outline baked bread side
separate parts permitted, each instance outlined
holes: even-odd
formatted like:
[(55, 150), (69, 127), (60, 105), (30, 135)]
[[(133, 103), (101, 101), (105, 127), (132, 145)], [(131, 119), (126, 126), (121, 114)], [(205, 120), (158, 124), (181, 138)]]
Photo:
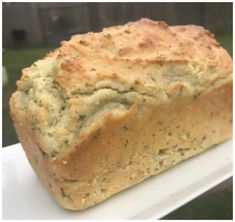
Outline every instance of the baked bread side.
[(90, 33), (83, 35), (77, 35), (67, 42), (63, 42), (61, 47), (48, 55), (29, 68), (24, 69), (22, 77), (18, 83), (18, 90), (12, 97), (10, 102), (12, 118), (20, 141), (32, 166), (47, 187), (61, 206), (74, 210), (87, 208), (109, 197), (114, 194), (166, 169), (181, 161), (197, 154), (231, 137), (232, 111), (232, 60), (225, 50), (221, 48), (214, 38), (212, 34), (201, 27), (191, 25), (171, 27), (162, 22), (156, 22), (146, 19), (120, 26), (105, 29), (100, 33)]

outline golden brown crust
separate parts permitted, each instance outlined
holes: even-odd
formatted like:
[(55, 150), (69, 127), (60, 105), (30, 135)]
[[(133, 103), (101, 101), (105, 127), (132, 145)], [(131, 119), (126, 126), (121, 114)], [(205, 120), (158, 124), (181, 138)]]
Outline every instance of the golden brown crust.
[[(188, 63), (200, 69), (201, 77), (207, 76), (211, 69), (220, 76), (223, 77), (231, 73), (231, 59), (225, 50), (221, 48), (218, 42), (214, 39), (214, 35), (202, 27), (193, 25), (181, 26), (169, 26), (163, 22), (158, 22), (147, 19), (142, 19), (136, 22), (130, 22), (125, 25), (108, 28), (99, 33), (91, 33), (80, 35), (75, 35), (68, 41), (62, 41), (62, 46), (58, 49), (48, 55), (48, 57), (55, 57), (62, 58), (59, 75), (57, 80), (65, 90), (70, 90), (75, 84), (75, 88), (78, 83), (84, 85), (88, 82), (95, 85), (95, 82), (110, 77), (115, 73), (118, 80), (133, 84), (132, 78), (138, 79), (138, 72), (133, 76), (129, 76), (129, 70), (125, 68), (126, 64), (129, 67), (135, 67), (139, 70), (151, 64), (175, 64)], [(141, 72), (141, 84), (146, 87), (146, 85), (143, 80), (147, 74), (146, 72)], [(117, 66), (121, 69), (117, 74)], [(119, 67), (122, 62), (124, 67)], [(189, 74), (194, 76), (194, 73)]]
[[(90, 33), (83, 35), (75, 35), (67, 42), (63, 41), (63, 45), (58, 53), (59, 56), (68, 56), (68, 60), (65, 60), (61, 68), (61, 76), (68, 76), (67, 68), (74, 70), (69, 74), (70, 78), (66, 78), (58, 82), (66, 88), (70, 88), (78, 81), (85, 85), (86, 81), (93, 82), (106, 78), (116, 72), (115, 61), (119, 61), (125, 65), (126, 63), (131, 67), (139, 65), (138, 69), (153, 64), (173, 64), (190, 63), (198, 66), (203, 78), (214, 66), (217, 69), (213, 71), (221, 75), (231, 73), (231, 59), (224, 49), (220, 47), (218, 42), (214, 38), (213, 34), (206, 30), (202, 27), (193, 25), (181, 26), (175, 26), (169, 27), (163, 22), (157, 22), (147, 19), (142, 19), (136, 22), (129, 23), (123, 26), (113, 27), (105, 29), (100, 33)], [(128, 70), (117, 65), (122, 69), (117, 74), (119, 81), (123, 81), (132, 84), (131, 79), (128, 75)], [(82, 53), (82, 58), (74, 57), (74, 51), (66, 49), (73, 47), (77, 53)], [(106, 73), (105, 77), (101, 75), (95, 75), (91, 70), (93, 64), (97, 73)], [(146, 72), (141, 72), (142, 76), (146, 75)], [(133, 78), (138, 78), (137, 72)], [(143, 79), (140, 84), (145, 85)], [(77, 65), (83, 69), (77, 68)], [(98, 60), (96, 64), (94, 60)], [(109, 63), (113, 66), (108, 66)]]
[(21, 80), (17, 82), (18, 90), (12, 97), (10, 102), (12, 118), (21, 143), (32, 166), (47, 187), (61, 206), (74, 210), (87, 208), (109, 197), (114, 194), (166, 169), (183, 160), (199, 153), (231, 137), (232, 109), (232, 59), (225, 50), (221, 48), (210, 32), (201, 27), (192, 25), (182, 26), (169, 26), (163, 22), (158, 22), (147, 19), (142, 19), (136, 22), (130, 22), (125, 25), (107, 28), (99, 33), (89, 33), (82, 35), (75, 35), (68, 41), (63, 41), (61, 47), (52, 52), (29, 68), (24, 69)]

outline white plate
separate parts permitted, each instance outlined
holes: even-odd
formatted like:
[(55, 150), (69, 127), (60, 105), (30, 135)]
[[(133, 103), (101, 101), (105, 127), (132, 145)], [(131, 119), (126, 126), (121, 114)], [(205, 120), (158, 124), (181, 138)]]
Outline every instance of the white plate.
[(166, 215), (206, 191), (232, 176), (232, 139), (207, 151), (200, 155), (187, 160), (164, 172), (148, 179), (136, 186), (118, 194), (98, 205), (87, 210), (79, 212), (68, 211), (63, 209), (56, 204), (47, 191), (40, 183), (30, 166), (25, 156), (20, 144), (13, 145), (3, 149), (2, 155), (3, 159), (3, 219), (157, 219)]

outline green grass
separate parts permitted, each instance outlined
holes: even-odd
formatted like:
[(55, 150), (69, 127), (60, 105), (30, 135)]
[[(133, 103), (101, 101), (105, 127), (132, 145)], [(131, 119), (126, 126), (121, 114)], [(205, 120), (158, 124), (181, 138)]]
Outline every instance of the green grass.
[(6, 67), (8, 75), (8, 84), (4, 87), (3, 88), (3, 112), (2, 116), (3, 120), (3, 146), (5, 146), (17, 143), (18, 141), (9, 113), (9, 106), (8, 104), (10, 96), (16, 89), (16, 80), (20, 79), (21, 74), (21, 70), (22, 68), (30, 66), (34, 61), (43, 57), (47, 52), (51, 50), (52, 49), (46, 48), (32, 48), (28, 49), (5, 49), (4, 53), (3, 54), (3, 65)]
[(232, 56), (233, 50), (233, 42), (232, 35), (228, 35), (230, 36), (221, 36), (217, 38), (217, 39), (221, 45), (222, 46), (226, 49), (231, 56)]
[(21, 69), (29, 66), (36, 60), (43, 57), (50, 49), (40, 48), (32, 48), (28, 49), (6, 49), (3, 54), (3, 64), (7, 69), (8, 74), (9, 76), (9, 80), (8, 87), (13, 88), (11, 89), (16, 89), (15, 84), (16, 80), (20, 79), (21, 73)]

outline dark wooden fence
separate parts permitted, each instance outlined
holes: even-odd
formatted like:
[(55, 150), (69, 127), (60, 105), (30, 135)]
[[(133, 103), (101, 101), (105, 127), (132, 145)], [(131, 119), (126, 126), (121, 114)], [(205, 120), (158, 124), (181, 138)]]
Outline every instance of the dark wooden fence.
[(3, 3), (3, 47), (10, 47), (18, 46), (22, 44), (30, 46), (35, 44), (52, 45), (58, 45), (59, 41), (69, 38), (72, 34), (79, 33), (84, 33), (90, 31), (99, 31), (104, 27), (120, 24), (136, 20), (142, 17), (146, 17), (156, 20), (163, 20), (170, 25), (189, 24), (195, 24), (202, 25), (217, 35), (232, 35), (232, 3)]

